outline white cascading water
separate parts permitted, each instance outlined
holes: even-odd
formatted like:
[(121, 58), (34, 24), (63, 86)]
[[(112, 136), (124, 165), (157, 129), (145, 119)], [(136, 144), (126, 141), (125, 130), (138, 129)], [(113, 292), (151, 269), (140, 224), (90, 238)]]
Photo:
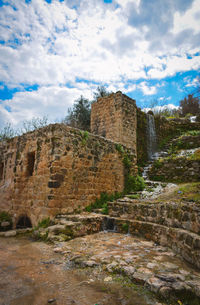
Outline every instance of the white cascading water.
[(143, 175), (142, 175), (145, 180), (146, 184), (152, 188), (154, 192), (149, 192), (146, 190), (142, 191), (141, 198), (149, 198), (154, 199), (165, 190), (166, 191), (175, 187), (176, 187), (176, 185), (171, 183), (165, 183), (157, 181), (152, 181), (148, 179), (148, 173), (154, 161), (155, 160), (162, 156), (166, 156), (168, 153), (164, 151), (157, 152), (157, 139), (155, 125), (154, 116), (150, 114), (147, 114), (147, 152), (149, 161), (148, 165), (144, 167), (143, 171)]
[(155, 154), (157, 147), (157, 139), (156, 134), (155, 123), (154, 116), (150, 114), (147, 114), (147, 147), (148, 159), (151, 160), (152, 160), (154, 154)]

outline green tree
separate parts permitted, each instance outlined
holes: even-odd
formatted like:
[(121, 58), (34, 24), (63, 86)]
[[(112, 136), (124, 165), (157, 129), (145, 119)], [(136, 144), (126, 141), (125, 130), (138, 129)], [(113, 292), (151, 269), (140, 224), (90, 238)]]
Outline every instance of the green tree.
[(74, 127), (84, 130), (90, 131), (90, 120), (91, 108), (91, 104), (89, 100), (84, 98), (82, 95), (81, 97), (74, 102), (73, 108), (68, 109), (68, 114), (65, 118), (63, 122), (68, 125)]
[(194, 97), (194, 95), (192, 94), (190, 94), (182, 100), (180, 102), (181, 110), (181, 114), (184, 116), (188, 114), (189, 113), (194, 115), (198, 115), (196, 114), (200, 113), (200, 101), (198, 97)]
[(96, 102), (98, 98), (107, 96), (112, 93), (108, 91), (107, 90), (105, 86), (98, 86), (96, 90), (97, 91), (93, 93), (93, 97)]

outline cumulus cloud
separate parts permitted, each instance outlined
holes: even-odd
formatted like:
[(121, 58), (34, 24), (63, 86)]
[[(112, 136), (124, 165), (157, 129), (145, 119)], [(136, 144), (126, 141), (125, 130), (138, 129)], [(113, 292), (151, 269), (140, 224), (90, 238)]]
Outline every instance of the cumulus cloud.
[[(174, 1), (164, 0), (113, 0), (110, 5), (98, 0), (85, 1), (69, 0), (60, 1), (56, 0), (49, 3), (43, 0), (22, 1), (18, 0), (5, 0), (6, 5), (1, 6), (0, 15), (0, 41), (2, 42), (0, 50), (0, 82), (10, 88), (17, 88), (22, 91), (15, 94), (12, 99), (3, 101), (1, 105), (1, 122), (11, 121), (17, 124), (21, 120), (28, 117), (48, 114), (52, 119), (56, 112), (62, 112), (76, 98), (81, 94), (89, 96), (98, 84), (107, 84), (108, 89), (113, 91), (118, 90), (128, 93), (138, 89), (145, 95), (154, 95), (158, 90), (158, 86), (149, 85), (148, 79), (161, 79), (182, 71), (198, 70), (200, 66), (199, 55), (194, 56), (200, 46), (200, 34), (198, 15), (200, 13), (199, 0), (178, 0)], [(28, 92), (24, 88), (35, 85), (39, 86), (38, 91)], [(10, 108), (10, 112), (5, 108), (8, 104)], [(139, 84), (132, 84), (139, 79)]]
[(183, 0), (185, 1), (179, 0), (175, 1), (163, 0), (151, 0), (153, 1), (145, 0), (141, 0), (138, 9), (135, 3), (129, 2), (129, 8), (128, 23), (132, 26), (137, 28), (141, 28), (145, 26), (148, 28), (146, 35), (147, 38), (158, 35), (160, 36), (166, 34), (169, 30), (173, 28), (174, 17), (174, 13), (177, 11), (183, 13), (189, 8), (190, 8), (194, 0)]
[(143, 95), (154, 95), (157, 91), (157, 90), (156, 86), (148, 86), (147, 82), (141, 82), (138, 86), (139, 89), (143, 91), (142, 92), (145, 94)]
[(142, 110), (147, 113), (147, 112), (151, 110), (155, 113), (159, 113), (164, 111), (166, 110), (170, 110), (168, 111), (173, 110), (171, 111), (176, 110), (177, 110), (181, 107), (177, 106), (176, 106), (172, 104), (168, 104), (166, 105), (160, 106), (156, 106), (152, 108), (143, 108)]
[(184, 79), (185, 83), (185, 87), (198, 87), (199, 85), (200, 80), (199, 77), (194, 78), (192, 79), (187, 77)]
[(35, 91), (31, 91), (17, 92), (11, 100), (4, 100), (0, 106), (0, 127), (5, 125), (6, 121), (10, 122), (17, 127), (25, 120), (29, 120), (33, 117), (40, 117), (47, 116), (50, 122), (52, 122), (56, 119), (63, 119), (67, 114), (67, 109), (72, 106), (73, 102), (83, 94), (87, 98), (92, 99), (92, 93), (89, 87), (85, 84), (80, 84), (75, 88), (71, 88), (55, 86), (45, 87), (47, 86), (42, 87)]

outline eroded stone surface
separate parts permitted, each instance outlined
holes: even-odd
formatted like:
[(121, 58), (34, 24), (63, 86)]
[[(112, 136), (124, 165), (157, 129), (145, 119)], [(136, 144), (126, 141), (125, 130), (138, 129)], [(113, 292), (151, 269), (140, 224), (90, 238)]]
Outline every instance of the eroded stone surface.
[(141, 284), (164, 297), (170, 294), (176, 296), (176, 295), (184, 297), (184, 294), (195, 294), (198, 296), (200, 284), (200, 272), (192, 268), (183, 261), (180, 256), (176, 255), (169, 249), (165, 247), (159, 246), (150, 241), (146, 241), (132, 236), (113, 233), (100, 232), (96, 234), (79, 238), (77, 238), (66, 243), (60, 243), (59, 246), (65, 255), (67, 262), (72, 262), (75, 266), (88, 267), (100, 267), (110, 273), (117, 273), (126, 275), (134, 282)]

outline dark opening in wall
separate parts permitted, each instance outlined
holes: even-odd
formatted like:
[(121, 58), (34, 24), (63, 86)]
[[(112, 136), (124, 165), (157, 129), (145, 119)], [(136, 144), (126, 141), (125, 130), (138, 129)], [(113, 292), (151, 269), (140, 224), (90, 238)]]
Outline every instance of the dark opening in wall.
[(0, 182), (3, 178), (4, 165), (3, 162), (0, 162)]
[(115, 220), (113, 218), (105, 217), (103, 223), (103, 230), (105, 230), (111, 232), (116, 232)]
[(28, 157), (27, 164), (27, 176), (32, 176), (34, 171), (35, 157), (35, 152), (30, 152), (29, 154), (28, 152), (27, 159)]
[(17, 224), (16, 225), (16, 229), (31, 228), (32, 226), (31, 221), (29, 217), (25, 215), (26, 216), (21, 216), (18, 220)]

